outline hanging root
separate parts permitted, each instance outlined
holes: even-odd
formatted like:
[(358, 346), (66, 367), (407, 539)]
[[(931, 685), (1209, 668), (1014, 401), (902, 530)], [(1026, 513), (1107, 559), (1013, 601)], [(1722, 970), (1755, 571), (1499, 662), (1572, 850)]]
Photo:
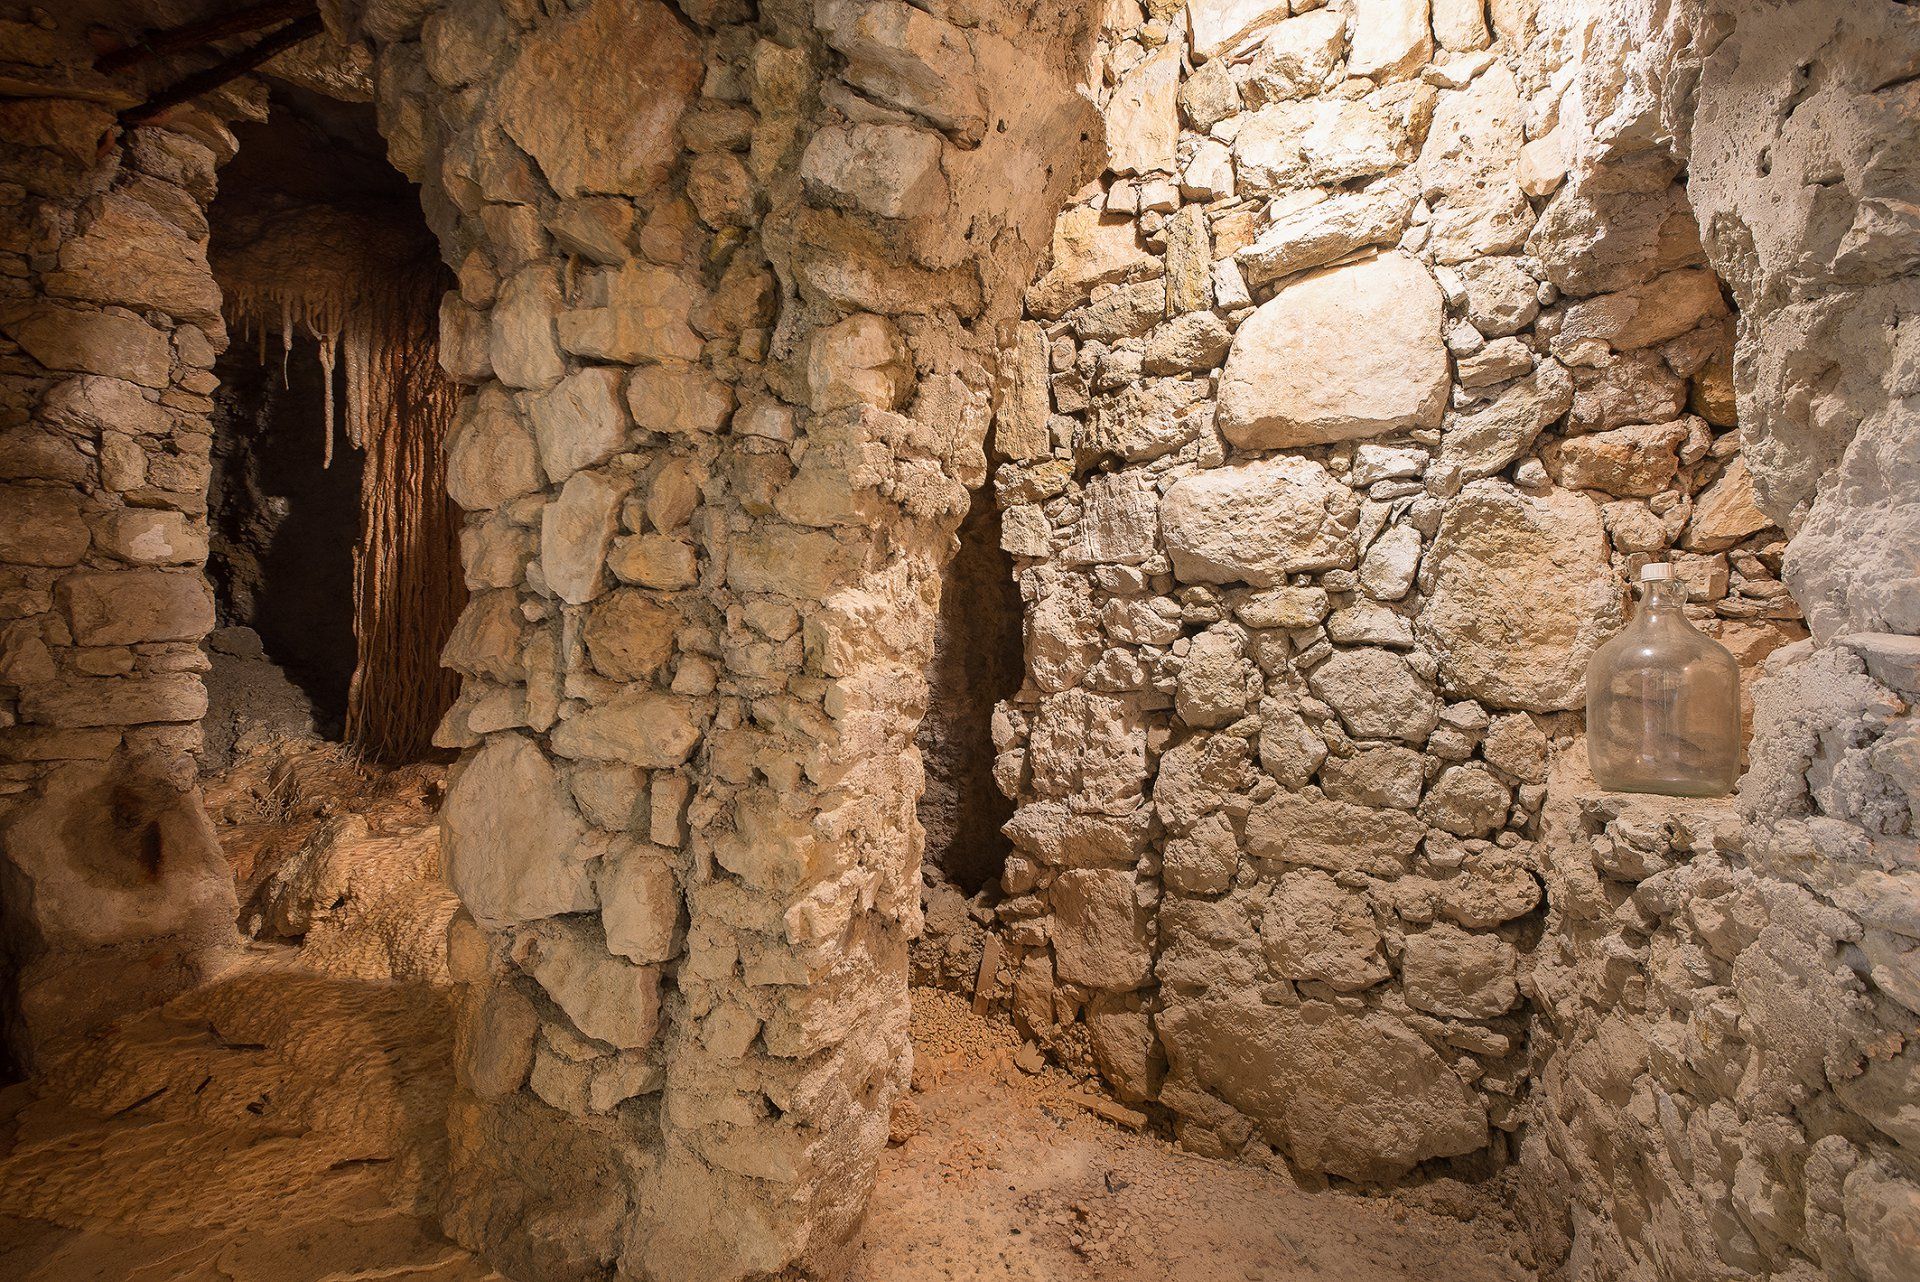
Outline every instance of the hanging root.
[(439, 666), (439, 654), (466, 600), (457, 552), (457, 516), (445, 490), (444, 448), (457, 396), (437, 360), (438, 304), (446, 283), (439, 263), (428, 262), (401, 269), (385, 264), (321, 281), (279, 282), (263, 289), (228, 288), (227, 319), (239, 331), (258, 328), (262, 360), (266, 355), (267, 317), (275, 318), (285, 354), (290, 354), (299, 330), (316, 343), (325, 384), (323, 466), (332, 465), (336, 419), (334, 374), (344, 364), (343, 430), (348, 443), (367, 452), (362, 479), (360, 537), (355, 550), (354, 623), (359, 655), (349, 692), (346, 732), (350, 745), (370, 758), (396, 763), (419, 759), (431, 749), (431, 733), (457, 692), (457, 679)]

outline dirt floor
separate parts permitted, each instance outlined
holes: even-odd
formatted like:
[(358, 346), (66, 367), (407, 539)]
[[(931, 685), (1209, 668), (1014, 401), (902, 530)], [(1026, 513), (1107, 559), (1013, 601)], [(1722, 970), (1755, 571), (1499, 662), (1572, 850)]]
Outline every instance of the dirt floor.
[[(500, 1277), (437, 1233), (452, 1033), (438, 941), (453, 901), (433, 879), (435, 767), (374, 778), (330, 748), (306, 742), (248, 756), (208, 791), (242, 890), (243, 922), (260, 938), (228, 973), (59, 1057), (39, 1080), (0, 1091), (0, 1277), (28, 1282), (346, 1282), (350, 1279), (471, 1282)], [(978, 1279), (1246, 1282), (1518, 1282), (1531, 1274), (1515, 1260), (1520, 1235), (1493, 1190), (1445, 1182), (1381, 1197), (1303, 1188), (1281, 1173), (1182, 1154), (1140, 1117), (1048, 1065), (1005, 1024), (977, 1016), (962, 995), (925, 988), (914, 992), (915, 1084), (885, 1156), (852, 1282), (968, 1282)]]

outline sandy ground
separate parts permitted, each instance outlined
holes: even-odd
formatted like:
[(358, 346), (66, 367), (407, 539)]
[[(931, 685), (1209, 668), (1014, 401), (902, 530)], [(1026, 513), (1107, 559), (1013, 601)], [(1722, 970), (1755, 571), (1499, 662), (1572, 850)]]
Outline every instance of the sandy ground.
[[(238, 974), (125, 1026), (40, 1086), (0, 1091), (0, 1276), (28, 1282), (339, 1282), (377, 1277), (422, 1282), (479, 1282), (499, 1276), (439, 1236), (430, 1213), (445, 1143), (438, 1109), (451, 1045), (445, 1001), (424, 985), (360, 985), (322, 978), (266, 956)], [(977, 1018), (954, 993), (916, 992), (916, 1132), (886, 1153), (852, 1282), (971, 1282), (988, 1279), (1196, 1282), (1521, 1282), (1530, 1275), (1510, 1258), (1511, 1227), (1493, 1207), (1466, 1221), (1433, 1212), (1408, 1195), (1370, 1198), (1333, 1191), (1311, 1192), (1258, 1167), (1194, 1157), (1092, 1111), (1097, 1098), (1062, 1072), (1023, 1070), (1012, 1030)], [(1470, 1210), (1478, 1193), (1454, 1191)]]
[[(1449, 1282), (1515, 1282), (1532, 1276), (1512, 1259), (1516, 1230), (1488, 1193), (1458, 1186), (1384, 1198), (1302, 1189), (1289, 1179), (1251, 1165), (1199, 1158), (1102, 1115), (1126, 1112), (1054, 1068), (1026, 1071), (1018, 1037), (1008, 1026), (976, 1018), (957, 994), (921, 988), (914, 994), (915, 1091), (920, 1130), (887, 1154), (873, 1199), (853, 1282), (972, 1282), (989, 1279), (1187, 1282), (1385, 1282), (1402, 1279), (1445, 1279)], [(1439, 1215), (1421, 1203), (1451, 1201), (1471, 1218)]]
[[(265, 939), (225, 976), (59, 1056), (40, 1080), (0, 1090), (0, 1278), (25, 1282), (497, 1282), (500, 1276), (438, 1234), (453, 1038), (439, 943), (451, 902), (432, 874), (437, 769), (374, 773), (313, 744), (245, 757), (207, 792), (242, 891), (242, 920)], [(1282, 1173), (1180, 1153), (1144, 1119), (1047, 1064), (1004, 1023), (979, 1017), (959, 994), (923, 988), (914, 993), (915, 1068), (909, 1102), (898, 1111), (850, 1282), (1080, 1282), (1525, 1282), (1516, 1228), (1494, 1190), (1444, 1182), (1379, 1198), (1301, 1187)]]

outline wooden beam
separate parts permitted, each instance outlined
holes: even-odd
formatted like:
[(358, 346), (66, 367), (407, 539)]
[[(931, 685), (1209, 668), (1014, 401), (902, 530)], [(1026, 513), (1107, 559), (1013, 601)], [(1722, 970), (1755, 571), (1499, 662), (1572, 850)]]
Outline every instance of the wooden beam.
[(322, 21), (317, 12), (290, 23), (269, 34), (244, 51), (204, 70), (188, 76), (139, 105), (120, 114), (120, 124), (124, 129), (151, 121), (169, 109), (202, 95), (253, 70), (276, 55), (322, 31)]
[(217, 40), (259, 29), (285, 19), (299, 17), (316, 11), (316, 0), (267, 0), (260, 4), (169, 30), (143, 34), (126, 47), (103, 54), (95, 62), (95, 69), (102, 72), (118, 71), (162, 55), (199, 47)]

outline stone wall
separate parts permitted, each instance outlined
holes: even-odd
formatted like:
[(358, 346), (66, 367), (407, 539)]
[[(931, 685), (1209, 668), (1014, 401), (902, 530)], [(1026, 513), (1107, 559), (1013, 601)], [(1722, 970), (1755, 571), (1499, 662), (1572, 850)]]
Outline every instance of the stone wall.
[(1622, 221), (1605, 208), (1621, 174), (1684, 159), (1709, 258), (1741, 311), (1735, 363), (1744, 449), (1760, 504), (1792, 532), (1783, 576), (1807, 611), (1814, 637), (1773, 654), (1757, 687), (1751, 762), (1734, 805), (1702, 806), (1596, 795), (1577, 752), (1556, 762), (1542, 856), (1550, 913), (1525, 986), (1534, 1000), (1535, 1109), (1522, 1157), (1528, 1216), (1543, 1250), (1571, 1278), (1819, 1277), (1854, 1282), (1911, 1279), (1920, 1257), (1920, 880), (1919, 652), (1913, 576), (1920, 519), (1911, 481), (1920, 452), (1911, 318), (1920, 307), (1912, 214), (1920, 184), (1915, 135), (1920, 16), (1897, 4), (1803, 0), (1771, 5), (1610, 6), (1591, 27), (1564, 114), (1582, 129), (1568, 211), (1612, 238)]
[(7, 65), (8, 96), (0, 100), (0, 592), (0, 898), (5, 905), (8, 1043), (29, 1062), (37, 1046), (190, 984), (235, 945), (233, 887), (198, 798), (195, 760), (206, 660), (198, 644), (213, 622), (213, 601), (203, 574), (213, 360), (227, 340), (206, 255), (205, 208), (233, 139), (220, 118), (242, 105), (230, 96), (174, 113), (166, 125), (116, 134), (113, 111), (132, 102), (129, 86), (92, 75), (90, 47), (42, 22), (0, 20), (0, 63)]
[(1528, 4), (1296, 3), (1108, 6), (1099, 54), (1109, 143), (1108, 172), (1056, 221), (1051, 262), (1004, 338), (996, 407), (997, 495), (1026, 610), (1027, 683), (996, 720), (999, 779), (1019, 803), (998, 916), (1009, 959), (998, 981), (1021, 1026), (1070, 1055), (1081, 1046), (1123, 1097), (1167, 1107), (1184, 1144), (1366, 1181), (1396, 1178), (1428, 1159), (1505, 1156), (1528, 1114), (1530, 1005), (1522, 981), (1545, 922), (1543, 824), (1551, 747), (1575, 742), (1587, 657), (1621, 621), (1623, 586), (1649, 558), (1671, 558), (1689, 585), (1690, 613), (1748, 665), (1805, 631), (1779, 577), (1783, 535), (1756, 507), (1733, 398), (1733, 316), (1703, 252), (1677, 158), (1652, 154), (1609, 169), (1605, 185), (1567, 183), (1582, 125), (1561, 108), (1584, 32), (1579, 11), (1537, 17)]
[(1053, 214), (1090, 171), (1099, 124), (1071, 87), (1085, 63), (1085, 24), (1055, 15), (867, 0), (759, 4), (599, 0), (567, 10), (466, 0), (446, 6), (373, 3), (355, 19), (376, 50), (377, 103), (394, 162), (424, 185), (427, 214), (461, 283), (442, 308), (443, 363), (468, 389), (448, 459), (472, 601), (445, 654), (466, 682), (439, 740), (463, 750), (443, 815), (445, 868), (466, 908), (452, 935), (452, 972), (463, 988), (450, 1232), (517, 1275), (700, 1278), (830, 1274), (861, 1212), (907, 1066), (907, 941), (918, 930), (921, 764), (915, 748), (945, 564), (971, 488), (984, 480), (994, 326), (1015, 314)]

